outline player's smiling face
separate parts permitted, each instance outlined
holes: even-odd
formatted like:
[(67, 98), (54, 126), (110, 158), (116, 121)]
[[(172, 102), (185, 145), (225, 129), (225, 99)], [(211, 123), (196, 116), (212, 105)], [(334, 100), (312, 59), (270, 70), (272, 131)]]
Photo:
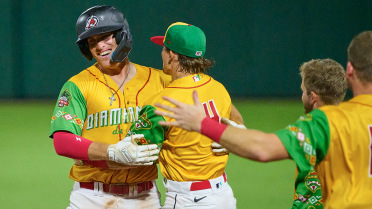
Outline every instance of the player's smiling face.
[(113, 36), (113, 32), (107, 32), (109, 33), (100, 34), (89, 37), (87, 40), (89, 48), (93, 56), (101, 66), (109, 66), (111, 62), (111, 54), (114, 52), (118, 45), (117, 45), (114, 37)]

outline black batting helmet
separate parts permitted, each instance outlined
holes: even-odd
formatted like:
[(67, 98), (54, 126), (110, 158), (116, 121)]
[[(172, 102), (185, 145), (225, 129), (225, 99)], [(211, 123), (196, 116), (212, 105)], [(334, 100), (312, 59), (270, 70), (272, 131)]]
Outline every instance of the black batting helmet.
[(76, 31), (78, 36), (77, 43), (81, 52), (88, 60), (92, 60), (93, 57), (91, 53), (86, 39), (94, 35), (101, 34), (109, 32), (115, 32), (114, 36), (118, 45), (118, 46), (111, 56), (111, 60), (115, 62), (120, 62), (124, 60), (128, 55), (131, 50), (132, 46), (132, 37), (130, 33), (129, 26), (126, 19), (122, 13), (112, 6), (95, 6), (90, 8), (82, 13), (79, 17), (76, 24)]

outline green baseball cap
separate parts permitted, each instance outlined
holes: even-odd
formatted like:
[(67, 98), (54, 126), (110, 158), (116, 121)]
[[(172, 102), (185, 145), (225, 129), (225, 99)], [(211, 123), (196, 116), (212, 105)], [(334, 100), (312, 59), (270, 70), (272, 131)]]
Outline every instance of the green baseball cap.
[(167, 47), (173, 51), (186, 56), (196, 58), (203, 57), (205, 53), (206, 49), (206, 37), (203, 31), (199, 28), (193, 25), (188, 24), (180, 22), (176, 22), (169, 26), (164, 36), (155, 36), (151, 38), (151, 41), (159, 45), (162, 45)]

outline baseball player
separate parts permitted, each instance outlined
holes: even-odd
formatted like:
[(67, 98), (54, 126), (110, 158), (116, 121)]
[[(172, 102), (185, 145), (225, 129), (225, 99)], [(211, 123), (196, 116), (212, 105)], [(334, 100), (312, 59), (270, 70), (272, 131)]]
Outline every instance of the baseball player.
[(176, 121), (160, 121), (160, 125), (181, 127), (187, 130), (199, 132), (218, 142), (232, 152), (248, 159), (265, 162), (292, 158), (300, 171), (305, 170), (315, 169), (322, 186), (323, 204), (325, 208), (354, 208), (363, 209), (372, 208), (372, 202), (369, 198), (372, 190), (371, 142), (372, 136), (372, 54), (372, 31), (366, 31), (357, 35), (351, 42), (348, 49), (348, 59), (346, 71), (346, 77), (348, 85), (353, 93), (353, 98), (346, 102), (342, 102), (338, 106), (326, 105), (312, 111), (307, 115), (288, 127), (275, 133), (265, 133), (258, 130), (244, 130), (220, 124), (202, 115), (204, 110), (196, 91), (193, 93), (194, 105), (189, 105), (168, 97), (163, 98), (176, 107), (162, 104), (155, 105), (171, 112), (156, 111), (157, 114), (172, 118)]
[[(300, 73), (302, 80), (301, 89), (303, 93), (302, 97), (306, 115), (315, 109), (325, 105), (337, 105), (342, 102), (346, 94), (347, 84), (344, 70), (342, 66), (336, 62), (330, 59), (316, 59), (303, 63), (300, 68)], [(294, 196), (293, 208), (301, 208), (306, 209), (310, 208), (315, 209), (315, 208), (319, 209), (323, 208), (323, 204), (321, 186), (320, 182), (314, 169), (308, 170), (300, 170), (296, 167), (295, 195)]]
[(215, 154), (211, 149), (212, 140), (196, 132), (189, 132), (176, 127), (165, 127), (159, 126), (158, 121), (171, 119), (161, 117), (154, 114), (154, 103), (161, 102), (163, 95), (171, 96), (187, 103), (192, 103), (191, 95), (194, 90), (199, 92), (204, 109), (203, 114), (219, 123), (222, 117), (229, 122), (232, 106), (230, 97), (223, 85), (204, 73), (208, 69), (213, 66), (214, 61), (204, 58), (206, 47), (206, 38), (204, 32), (194, 25), (178, 22), (169, 26), (164, 36), (157, 36), (150, 38), (153, 42), (163, 46), (162, 56), (164, 72), (172, 76), (172, 83), (149, 100), (140, 113), (140, 118), (131, 128), (131, 133), (143, 134), (145, 139), (159, 142), (158, 138), (164, 138), (159, 156), (159, 164), (166, 189), (164, 209), (199, 208), (219, 208), (223, 209), (236, 208), (236, 201), (232, 190), (227, 181), (225, 169), (229, 156), (228, 154)]
[(52, 137), (57, 154), (78, 160), (76, 164), (72, 166), (69, 176), (75, 183), (70, 196), (70, 204), (68, 208), (123, 208), (127, 209), (144, 208), (160, 208), (160, 195), (155, 184), (158, 174), (157, 165), (152, 162), (157, 160), (159, 151), (157, 145), (138, 145), (133, 141), (144, 137), (140, 134), (125, 138), (130, 126), (137, 118), (145, 100), (169, 84), (171, 77), (158, 70), (133, 63), (127, 57), (132, 48), (132, 39), (127, 21), (121, 12), (110, 6), (95, 6), (83, 12), (79, 17), (76, 24), (76, 29), (78, 37), (77, 43), (82, 54), (89, 60), (96, 59), (96, 63), (69, 79), (63, 86), (51, 120), (50, 137)]

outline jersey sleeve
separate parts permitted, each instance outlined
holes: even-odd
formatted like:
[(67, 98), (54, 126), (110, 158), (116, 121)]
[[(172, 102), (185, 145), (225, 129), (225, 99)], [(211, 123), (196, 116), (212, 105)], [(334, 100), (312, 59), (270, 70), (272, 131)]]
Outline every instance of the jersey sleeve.
[(317, 109), (306, 115), (302, 117), (295, 123), (282, 130), (276, 132), (276, 134), (280, 139), (284, 145), (287, 150), (289, 154), (296, 163), (300, 171), (307, 170), (312, 170), (316, 164), (323, 160), (327, 153), (330, 141), (330, 131), (328, 121), (326, 115), (322, 111)]
[(141, 110), (139, 115), (140, 115), (138, 120), (137, 120), (132, 124), (128, 133), (128, 135), (139, 134), (143, 134), (144, 138), (137, 140), (137, 144), (157, 144), (160, 150), (164, 140), (164, 136), (168, 129), (168, 127), (164, 127), (160, 125), (159, 126), (159, 121), (165, 121), (164, 117), (160, 116), (159, 116), (154, 113), (155, 107), (151, 105), (145, 105)]
[(86, 117), (87, 111), (86, 105), (86, 101), (83, 95), (78, 87), (71, 81), (67, 81), (64, 85), (59, 95), (59, 98), (55, 107), (51, 121), (51, 124), (49, 136), (52, 138), (54, 132), (59, 131), (67, 131), (80, 136), (83, 128), (84, 121)]

